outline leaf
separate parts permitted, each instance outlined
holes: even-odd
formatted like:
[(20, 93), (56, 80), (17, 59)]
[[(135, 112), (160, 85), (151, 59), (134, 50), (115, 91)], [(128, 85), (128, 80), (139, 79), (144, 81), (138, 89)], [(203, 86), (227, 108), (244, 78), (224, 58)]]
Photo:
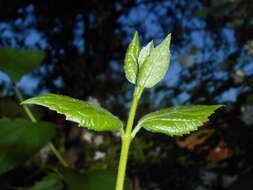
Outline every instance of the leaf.
[(152, 40), (151, 42), (149, 42), (146, 46), (142, 48), (138, 57), (138, 63), (139, 71), (142, 66), (144, 62), (149, 56), (151, 52), (154, 48), (154, 45)]
[(54, 127), (51, 123), (45, 122), (40, 122), (34, 123), (28, 120), (22, 119), (17, 119), (13, 120), (7, 119), (0, 119), (0, 173), (4, 173), (11, 169), (16, 167), (20, 164), (27, 160), (32, 156), (51, 140), (55, 133)]
[(12, 81), (17, 82), (20, 80), (23, 75), (28, 73), (34, 70), (42, 61), (45, 56), (44, 52), (40, 51), (32, 50), (18, 50), (7, 48), (0, 48), (0, 70), (7, 73), (11, 79)]
[(67, 120), (71, 121), (76, 122), (81, 126), (86, 127), (93, 130), (100, 131), (116, 130), (122, 128), (122, 123), (117, 117), (113, 115), (108, 111), (100, 107), (90, 103), (79, 100), (66, 96), (54, 94), (46, 94), (41, 96), (35, 97), (22, 102), (22, 104), (35, 104), (45, 106), (52, 110), (54, 110), (61, 114), (65, 115)]
[(192, 106), (185, 106), (173, 107), (154, 112), (147, 115), (141, 118), (138, 124), (138, 126), (144, 127), (144, 128), (153, 132), (157, 132), (169, 135), (171, 136), (176, 135), (181, 135), (188, 134), (193, 131), (197, 130), (197, 128), (201, 126), (206, 122), (208, 121), (208, 117), (217, 109), (223, 106), (224, 105), (194, 105)]
[(25, 190), (63, 190), (64, 188), (64, 186), (62, 180), (55, 174), (51, 174), (45, 177), (40, 181), (35, 184), (34, 186), (27, 189)]
[[(79, 173), (78, 171), (68, 168), (64, 168), (61, 172), (70, 190), (101, 190), (111, 190), (115, 188), (117, 174), (117, 170), (113, 169), (102, 170), (98, 170), (84, 173)], [(128, 183), (126, 183), (126, 188), (124, 189), (128, 189), (127, 187)]]
[(149, 56), (140, 69), (137, 84), (142, 87), (151, 88), (161, 80), (163, 79), (168, 69), (170, 61), (170, 53), (169, 48), (171, 39), (171, 35), (169, 34), (164, 40), (162, 43), (152, 50)]
[(140, 44), (138, 34), (138, 32), (135, 32), (134, 37), (130, 44), (129, 45), (126, 53), (124, 62), (124, 66), (126, 77), (128, 80), (130, 82), (134, 84), (136, 83), (137, 76), (138, 72), (138, 65), (137, 61), (140, 51)]
[[(3, 117), (13, 118), (22, 117), (27, 117), (27, 115), (24, 111), (23, 109), (17, 101), (15, 101), (11, 98), (3, 97), (5, 98), (0, 99), (0, 116)], [(42, 114), (42, 110), (37, 108), (31, 110), (36, 119), (37, 118), (41, 118)]]

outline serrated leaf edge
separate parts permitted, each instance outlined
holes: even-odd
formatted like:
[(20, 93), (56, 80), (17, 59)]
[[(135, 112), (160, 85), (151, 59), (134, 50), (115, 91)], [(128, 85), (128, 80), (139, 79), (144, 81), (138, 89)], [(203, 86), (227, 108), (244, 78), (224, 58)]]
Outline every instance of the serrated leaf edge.
[[(143, 68), (144, 70), (144, 68), (148, 61), (148, 59), (152, 54), (155, 50), (156, 51), (163, 46), (165, 46), (164, 44), (168, 41), (169, 46), (168, 47), (168, 55), (166, 55), (169, 59), (166, 67), (167, 67), (166, 71), (163, 74), (160, 78), (162, 78), (154, 84), (150, 85), (147, 86), (146, 84), (150, 79), (152, 77), (154, 78), (155, 77), (150, 75), (152, 74), (149, 73), (153, 72), (153, 68), (158, 65), (154, 64), (151, 64), (150, 69), (149, 67), (149, 71), (148, 75), (146, 72), (146, 75), (147, 77), (145, 81), (143, 81), (142, 80), (143, 79), (138, 77), (137, 84), (144, 87), (149, 88), (153, 87), (155, 85), (163, 79), (167, 71), (170, 64), (170, 57), (171, 55), (169, 47), (170, 48), (171, 37), (171, 33), (169, 34), (168, 34), (164, 40), (157, 46), (153, 48), (152, 49), (147, 59), (142, 63), (142, 67), (139, 70), (140, 73)], [(142, 83), (144, 84), (140, 84), (140, 81), (142, 81)], [(143, 74), (144, 76), (144, 73)]]
[[(193, 126), (192, 128), (181, 133), (173, 134), (168, 134), (166, 135), (173, 136), (181, 136), (186, 134), (190, 134), (191, 132), (195, 131), (205, 123), (208, 121), (209, 121), (209, 117), (213, 114), (214, 114), (216, 110), (220, 108), (226, 106), (222, 104), (220, 105), (209, 105), (212, 106), (216, 106), (216, 108), (211, 111), (206, 118), (201, 121), (195, 120), (195, 121), (199, 123), (199, 125), (197, 126)], [(150, 114), (155, 114), (153, 113), (158, 112), (162, 110), (157, 110), (159, 111), (152, 112), (144, 116), (139, 121), (136, 127), (136, 128), (140, 128), (138, 130), (143, 127), (144, 128), (149, 131), (156, 133), (160, 133), (144, 126), (142, 125), (146, 122), (158, 120), (162, 119), (161, 118), (160, 116), (156, 118), (155, 116), (147, 119), (146, 120), (144, 118)], [(163, 116), (167, 115), (166, 113), (161, 116)], [(172, 120), (179, 120), (177, 119), (169, 119)], [(137, 132), (134, 132), (136, 133), (133, 135), (134, 137)], [(184, 119), (178, 119), (182, 121)], [(172, 114), (175, 113), (177, 112), (172, 112)], [(190, 120), (187, 121), (190, 121), (194, 120), (194, 119)], [(161, 133), (164, 134), (166, 133)], [(165, 109), (167, 109), (166, 107)], [(142, 120), (143, 118), (144, 120)]]
[[(26, 100), (20, 103), (21, 105), (26, 104), (33, 104), (43, 106), (49, 109), (50, 110), (54, 111), (57, 113), (64, 115), (66, 118), (66, 120), (77, 123), (79, 127), (82, 127), (81, 124), (82, 126), (81, 122), (74, 119), (76, 117), (74, 116), (73, 118), (73, 115), (68, 113), (68, 115), (67, 115), (64, 113), (48, 106), (42, 103), (34, 102), (38, 97), (34, 97)], [(121, 126), (117, 129), (109, 129), (112, 130), (118, 130), (123, 127), (123, 124), (121, 120), (116, 116), (112, 114), (112, 113), (105, 109), (99, 106), (97, 106), (88, 102), (79, 100), (68, 96), (64, 96), (70, 98), (75, 101), (78, 102), (83, 103), (83, 102), (91, 106), (91, 107), (98, 108), (101, 113), (105, 112), (111, 116), (115, 119), (119, 121), (120, 125)], [(99, 130), (95, 129), (90, 126), (84, 126), (87, 128), (96, 131), (106, 131), (104, 130)], [(44, 94), (46, 95), (55, 95), (64, 97), (63, 95), (55, 94), (48, 93), (50, 94)], [(84, 113), (77, 112), (80, 114), (84, 117), (89, 118), (88, 116), (83, 114)], [(92, 127), (94, 124), (92, 120), (89, 120), (89, 122), (91, 122)], [(84, 123), (83, 120), (82, 123)], [(39, 97), (41, 98), (40, 95)], [(45, 98), (44, 96), (43, 98)]]

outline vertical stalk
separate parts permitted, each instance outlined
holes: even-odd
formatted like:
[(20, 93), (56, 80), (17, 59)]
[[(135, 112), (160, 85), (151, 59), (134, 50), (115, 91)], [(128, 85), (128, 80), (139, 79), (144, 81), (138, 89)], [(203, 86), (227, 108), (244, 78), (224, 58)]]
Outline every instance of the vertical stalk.
[[(37, 122), (35, 118), (30, 110), (27, 105), (22, 105), (25, 111), (32, 122)], [(20, 102), (22, 102), (24, 100), (22, 95), (21, 94), (21, 93), (18, 88), (14, 85), (13, 87), (16, 94)]]
[(135, 89), (134, 95), (131, 108), (130, 110), (126, 128), (125, 132), (123, 133), (121, 137), (122, 141), (120, 157), (119, 165), (118, 170), (117, 180), (116, 185), (116, 190), (123, 190), (124, 186), (125, 176), (129, 150), (132, 139), (131, 134), (134, 121), (135, 115), (139, 100), (143, 90), (143, 88), (137, 86)]
[[(66, 167), (68, 167), (68, 165), (61, 155), (55, 147), (50, 141), (49, 144), (48, 144), (50, 148), (55, 155), (63, 166)], [(37, 123), (37, 121), (31, 111), (27, 105), (22, 105), (24, 109), (31, 121), (35, 123), (36, 121)], [(16, 94), (20, 102), (24, 101), (24, 99), (21, 93), (15, 84), (13, 87)]]

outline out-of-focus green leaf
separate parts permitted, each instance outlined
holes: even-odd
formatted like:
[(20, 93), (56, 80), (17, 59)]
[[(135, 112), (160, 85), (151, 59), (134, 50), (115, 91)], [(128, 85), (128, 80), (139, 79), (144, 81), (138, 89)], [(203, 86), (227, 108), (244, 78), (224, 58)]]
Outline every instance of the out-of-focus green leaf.
[(51, 174), (45, 177), (40, 181), (35, 184), (34, 186), (27, 189), (25, 190), (63, 190), (64, 188), (64, 186), (62, 180), (55, 174)]
[[(105, 170), (100, 170), (84, 173), (82, 174), (72, 169), (66, 168), (61, 171), (61, 172), (69, 188), (69, 190), (112, 190), (115, 188), (116, 182), (117, 171), (115, 169)], [(124, 189), (127, 189), (128, 183), (126, 183), (126, 188)]]
[(142, 87), (151, 88), (161, 80), (163, 79), (168, 69), (170, 61), (170, 55), (169, 46), (170, 48), (171, 35), (169, 34), (163, 41), (162, 43), (153, 49), (152, 50), (149, 56), (146, 61), (145, 61), (141, 67), (139, 72), (137, 84)]
[(185, 106), (173, 107), (165, 109), (160, 110), (149, 114), (141, 118), (138, 124), (138, 126), (144, 127), (146, 129), (153, 132), (157, 132), (169, 135), (171, 136), (176, 135), (182, 135), (187, 134), (195, 130), (206, 122), (208, 121), (208, 117), (217, 109), (223, 106), (224, 105), (194, 105), (192, 106)]
[(108, 111), (103, 108), (90, 103), (79, 100), (69, 97), (61, 95), (53, 94), (46, 94), (41, 96), (35, 97), (22, 102), (22, 104), (35, 104), (45, 106), (52, 110), (54, 110), (66, 116), (66, 119), (71, 121), (76, 122), (81, 126), (83, 126), (93, 130), (100, 131), (116, 130), (122, 128), (122, 123), (117, 117), (113, 115)]
[[(19, 117), (27, 117), (27, 115), (24, 111), (24, 110), (20, 105), (20, 104), (13, 100), (9, 98), (1, 98), (0, 101), (0, 117), (16, 118)], [(42, 109), (38, 108), (32, 108), (32, 112), (35, 117), (36, 118), (40, 118), (43, 114)]]
[(130, 82), (134, 84), (136, 83), (136, 80), (138, 72), (138, 58), (140, 51), (140, 44), (138, 34), (139, 33), (135, 32), (134, 37), (129, 46), (126, 53), (124, 62), (124, 66), (126, 77), (128, 80)]
[(51, 123), (45, 122), (40, 122), (34, 123), (28, 120), (22, 119), (17, 119), (13, 120), (7, 119), (0, 119), (0, 173), (4, 173), (11, 169), (16, 167), (20, 164), (26, 161), (38, 151), (51, 140), (55, 133), (54, 127)]
[(17, 50), (9, 48), (0, 48), (0, 70), (7, 73), (11, 79), (15, 82), (18, 82), (24, 74), (26, 74), (34, 70), (42, 61), (45, 56), (44, 52), (40, 51), (32, 50)]
[(246, 102), (248, 104), (253, 104), (253, 95), (252, 94), (248, 96), (247, 95)]

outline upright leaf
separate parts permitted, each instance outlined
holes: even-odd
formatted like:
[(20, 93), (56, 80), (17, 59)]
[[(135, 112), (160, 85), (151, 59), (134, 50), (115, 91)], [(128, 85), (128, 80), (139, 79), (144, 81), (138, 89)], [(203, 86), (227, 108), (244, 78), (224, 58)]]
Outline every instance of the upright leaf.
[(185, 106), (173, 107), (165, 109), (160, 110), (149, 114), (143, 117), (139, 120), (138, 126), (140, 127), (144, 127), (144, 128), (153, 132), (157, 132), (169, 135), (171, 136), (176, 135), (180, 135), (187, 134), (195, 130), (206, 122), (208, 121), (208, 117), (217, 109), (223, 106), (223, 105), (195, 105), (191, 106)]
[(23, 75), (28, 73), (34, 70), (42, 61), (45, 56), (44, 52), (40, 51), (30, 50), (18, 50), (7, 48), (0, 48), (0, 70), (7, 73), (11, 79), (15, 82), (18, 82)]
[(129, 45), (126, 53), (124, 62), (124, 66), (126, 77), (128, 80), (130, 82), (134, 84), (136, 83), (137, 76), (138, 72), (138, 58), (140, 51), (140, 44), (138, 34), (139, 33), (135, 32), (134, 37), (133, 39)]
[(53, 94), (46, 94), (41, 96), (35, 97), (22, 102), (22, 104), (35, 104), (45, 106), (52, 110), (54, 110), (66, 116), (66, 119), (71, 121), (76, 122), (81, 126), (86, 127), (93, 130), (100, 131), (116, 130), (122, 128), (122, 123), (117, 117), (113, 115), (108, 111), (103, 108), (90, 103), (79, 100), (69, 97), (61, 95)]
[(169, 48), (171, 39), (171, 35), (169, 34), (164, 40), (162, 43), (152, 50), (148, 58), (147, 59), (143, 64), (140, 69), (138, 77), (138, 81), (137, 84), (144, 87), (149, 88), (153, 87), (156, 84), (161, 80), (163, 79), (168, 69), (170, 61), (170, 53)]
[(9, 119), (0, 119), (0, 173), (4, 173), (11, 169), (16, 167), (20, 164), (27, 160), (32, 156), (51, 140), (55, 133), (54, 127), (51, 123), (45, 122), (38, 122), (34, 123), (28, 120), (22, 119), (11, 120)]
[(145, 60), (147, 60), (147, 59), (154, 48), (154, 45), (152, 40), (151, 42), (149, 42), (146, 46), (142, 48), (138, 57), (138, 63), (139, 71), (142, 66)]

